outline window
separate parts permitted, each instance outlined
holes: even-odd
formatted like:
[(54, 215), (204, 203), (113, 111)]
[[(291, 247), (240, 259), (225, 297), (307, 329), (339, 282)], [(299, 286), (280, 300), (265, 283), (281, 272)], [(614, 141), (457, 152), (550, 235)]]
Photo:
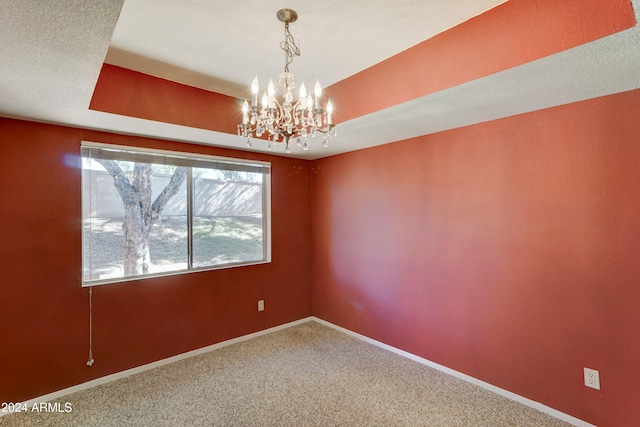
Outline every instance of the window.
[(269, 209), (270, 163), (109, 145), (84, 142), (82, 146), (83, 286), (115, 282), (137, 278), (266, 262), (270, 261), (270, 230)]

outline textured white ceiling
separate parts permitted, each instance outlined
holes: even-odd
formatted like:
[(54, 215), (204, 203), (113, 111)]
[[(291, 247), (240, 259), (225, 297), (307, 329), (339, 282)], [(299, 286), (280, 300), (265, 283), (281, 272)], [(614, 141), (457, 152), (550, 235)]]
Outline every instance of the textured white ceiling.
[(246, 97), (251, 80), (257, 75), (262, 82), (277, 78), (284, 68), (284, 55), (279, 46), (284, 37), (284, 26), (275, 15), (280, 8), (293, 8), (298, 14), (298, 20), (290, 25), (290, 31), (299, 43), (301, 54), (290, 67), (298, 82), (306, 82), (309, 88), (318, 78), (325, 87), (354, 74), (502, 3), (507, 0), (360, 0), (338, 1), (296, 0), (226, 0), (222, 1), (194, 0), (177, 2), (173, 0), (126, 0), (112, 39), (106, 62), (116, 65), (242, 98)]
[[(282, 37), (282, 25), (275, 17), (275, 10), (289, 6), (299, 11), (300, 19), (291, 26), (292, 33), (300, 40), (302, 55), (291, 67), (298, 81), (311, 72), (327, 85), (410, 46), (500, 2), (460, 1), (337, 1), (331, 2), (289, 1), (173, 1), (127, 0), (117, 25), (122, 0), (59, 0), (50, 3), (34, 0), (3, 0), (0, 29), (0, 115), (161, 138), (246, 149), (244, 141), (237, 136), (87, 110), (91, 96), (113, 33), (114, 38), (109, 59), (154, 67), (151, 74), (174, 73), (172, 80), (191, 79), (197, 86), (215, 88), (233, 94), (246, 89), (245, 83), (258, 73), (268, 78), (281, 71), (283, 56), (277, 45)], [(291, 157), (316, 158), (554, 106), (640, 87), (640, 31), (637, 26), (629, 30), (487, 77), (339, 124), (339, 133), (327, 151), (314, 145), (309, 152), (293, 151)], [(160, 52), (155, 57), (127, 46), (140, 40)], [(135, 31), (128, 36), (136, 40), (120, 41), (120, 25), (133, 25)], [(136, 16), (127, 16), (129, 7), (146, 6)], [(175, 17), (174, 23), (157, 24), (154, 20)], [(214, 34), (198, 41), (190, 27), (198, 34)], [(632, 0), (636, 15), (640, 9), (640, 0)], [(267, 151), (256, 142), (253, 150)], [(338, 59), (316, 61), (328, 55)], [(187, 12), (195, 13), (191, 18), (183, 16)]]
[(58, 0), (49, 2), (33, 0), (2, 0), (0, 20), (0, 114), (21, 117), (65, 122), (65, 112), (87, 109), (93, 92), (123, 0), (104, 1)]

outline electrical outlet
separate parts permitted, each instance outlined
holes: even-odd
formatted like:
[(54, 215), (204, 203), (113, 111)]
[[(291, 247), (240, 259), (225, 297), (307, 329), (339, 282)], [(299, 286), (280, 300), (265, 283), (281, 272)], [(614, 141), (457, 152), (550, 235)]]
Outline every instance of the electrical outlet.
[(264, 300), (259, 300), (258, 303), (258, 311), (264, 311)]
[(599, 390), (600, 390), (600, 384), (599, 371), (584, 367), (584, 378), (585, 386)]

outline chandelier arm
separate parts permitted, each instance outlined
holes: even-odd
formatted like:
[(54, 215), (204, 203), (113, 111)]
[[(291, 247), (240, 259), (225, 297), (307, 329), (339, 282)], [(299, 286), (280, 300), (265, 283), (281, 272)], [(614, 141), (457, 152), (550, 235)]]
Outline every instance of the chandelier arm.
[(326, 124), (325, 127), (321, 128), (316, 128), (316, 131), (324, 134), (328, 134), (335, 126), (335, 124)]

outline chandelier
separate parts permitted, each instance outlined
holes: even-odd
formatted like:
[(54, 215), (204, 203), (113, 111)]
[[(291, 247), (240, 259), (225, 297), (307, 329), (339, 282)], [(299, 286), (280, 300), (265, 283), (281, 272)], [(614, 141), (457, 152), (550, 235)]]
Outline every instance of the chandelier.
[(238, 135), (247, 138), (247, 146), (252, 148), (252, 137), (261, 137), (266, 133), (269, 151), (273, 143), (285, 143), (285, 152), (291, 153), (290, 144), (296, 144), (306, 150), (310, 149), (307, 140), (307, 136), (315, 137), (318, 132), (324, 134), (322, 146), (327, 148), (329, 139), (337, 134), (332, 118), (333, 105), (330, 99), (323, 109), (321, 103), (322, 89), (318, 80), (315, 85), (313, 96), (309, 94), (303, 82), (300, 86), (296, 101), (292, 92), (296, 87), (293, 75), (288, 69), (293, 60), (294, 56), (300, 56), (300, 49), (289, 30), (289, 23), (295, 22), (298, 17), (297, 13), (290, 9), (282, 9), (277, 12), (277, 18), (284, 23), (284, 41), (280, 43), (280, 47), (285, 51), (285, 61), (284, 72), (280, 74), (277, 85), (271, 79), (258, 104), (259, 84), (257, 76), (253, 80), (251, 87), (251, 104), (245, 99), (242, 108), (242, 124), (238, 124)]

